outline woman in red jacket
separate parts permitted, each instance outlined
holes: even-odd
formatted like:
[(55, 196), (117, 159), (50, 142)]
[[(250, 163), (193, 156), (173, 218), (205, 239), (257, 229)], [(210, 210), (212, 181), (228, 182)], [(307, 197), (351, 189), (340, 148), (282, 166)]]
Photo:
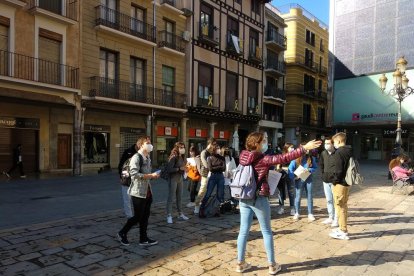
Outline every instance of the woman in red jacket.
[(252, 266), (245, 262), (245, 253), (248, 236), (253, 218), (253, 214), (255, 214), (259, 222), (263, 237), (269, 265), (269, 274), (274, 275), (281, 270), (281, 266), (275, 262), (273, 238), (270, 221), (270, 208), (269, 199), (270, 193), (267, 181), (267, 177), (270, 167), (279, 164), (285, 164), (301, 156), (308, 150), (317, 148), (321, 145), (321, 141), (317, 141), (313, 140), (293, 151), (285, 154), (277, 155), (270, 155), (264, 156), (268, 146), (268, 142), (263, 133), (253, 132), (246, 138), (246, 149), (241, 152), (239, 161), (241, 165), (246, 166), (253, 165), (257, 179), (256, 199), (240, 199), (240, 229), (237, 242), (238, 252), (236, 272), (243, 272)]

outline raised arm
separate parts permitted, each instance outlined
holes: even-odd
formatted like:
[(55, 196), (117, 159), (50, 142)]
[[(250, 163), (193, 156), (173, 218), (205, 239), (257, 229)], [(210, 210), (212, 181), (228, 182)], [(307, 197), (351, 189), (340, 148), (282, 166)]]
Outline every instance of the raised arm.
[(263, 159), (263, 163), (264, 162), (266, 166), (271, 166), (279, 164), (285, 164), (290, 162), (291, 161), (296, 159), (305, 153), (307, 151), (302, 147), (300, 147), (289, 153), (282, 154), (265, 156)]

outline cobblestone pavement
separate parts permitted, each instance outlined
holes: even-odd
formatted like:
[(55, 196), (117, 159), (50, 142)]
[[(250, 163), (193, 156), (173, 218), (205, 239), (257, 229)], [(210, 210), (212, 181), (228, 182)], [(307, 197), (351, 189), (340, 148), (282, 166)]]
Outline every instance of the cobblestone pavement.
[[(121, 211), (109, 211), (96, 215), (91, 215), (32, 225), (0, 231), (0, 275), (212, 275), (241, 275), (235, 271), (236, 243), (239, 221), (239, 215), (227, 214), (217, 218), (203, 219), (193, 217), (187, 222), (175, 220), (173, 225), (167, 225), (165, 218), (165, 205), (158, 203), (153, 206), (149, 229), (149, 236), (160, 241), (158, 245), (150, 247), (139, 247), (138, 242), (138, 229), (133, 229), (129, 235), (131, 245), (127, 247), (121, 246), (114, 236), (125, 221)], [(275, 240), (276, 258), (282, 265), (282, 275), (414, 275), (414, 197), (390, 193), (391, 189), (381, 164), (367, 164), (362, 167), (367, 180), (363, 187), (353, 187), (350, 199), (349, 221), (350, 241), (334, 240), (328, 237), (329, 227), (321, 224), (322, 220), (326, 218), (326, 202), (322, 196), (320, 183), (316, 180), (314, 189), (319, 191), (314, 199), (316, 222), (308, 222), (305, 214), (296, 222), (287, 214), (281, 216), (276, 214), (276, 208), (272, 208), (272, 225)], [(256, 221), (252, 227), (247, 249), (246, 259), (253, 266), (244, 275), (267, 275), (266, 258), (259, 225)], [(306, 199), (303, 200), (302, 214), (306, 213)]]

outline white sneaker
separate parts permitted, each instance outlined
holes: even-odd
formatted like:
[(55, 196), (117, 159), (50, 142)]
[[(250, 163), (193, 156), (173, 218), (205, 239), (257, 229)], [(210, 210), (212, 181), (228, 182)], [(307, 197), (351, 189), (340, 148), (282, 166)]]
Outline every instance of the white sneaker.
[(308, 221), (312, 222), (316, 220), (313, 214), (308, 214)]
[(196, 206), (195, 205), (195, 203), (194, 202), (190, 202), (185, 206), (189, 208)]
[(293, 216), (296, 214), (295, 208), (292, 207), (290, 211), (290, 215)]
[(348, 233), (346, 233), (338, 229), (333, 231), (328, 235), (331, 237), (335, 239), (345, 240), (349, 240)]
[(195, 206), (194, 210), (194, 214), (197, 214), (195, 215), (199, 214), (200, 206)]
[(172, 224), (173, 222), (172, 216), (170, 215), (168, 215), (167, 218), (167, 222), (168, 224)]
[(293, 217), (294, 220), (298, 220), (299, 218), (299, 214), (297, 213), (295, 213)]
[(339, 225), (337, 220), (334, 220), (331, 225), (331, 227), (338, 227)]
[(282, 206), (278, 209), (277, 214), (280, 215), (284, 214), (284, 207)]
[(325, 219), (323, 222), (322, 220), (322, 224), (332, 224), (333, 222), (334, 221), (330, 218)]
[(275, 275), (282, 269), (281, 265), (276, 263), (277, 264), (271, 265), (269, 265), (269, 274), (271, 275)]
[(179, 217), (177, 217), (183, 220), (188, 220), (189, 218), (182, 213), (181, 213)]

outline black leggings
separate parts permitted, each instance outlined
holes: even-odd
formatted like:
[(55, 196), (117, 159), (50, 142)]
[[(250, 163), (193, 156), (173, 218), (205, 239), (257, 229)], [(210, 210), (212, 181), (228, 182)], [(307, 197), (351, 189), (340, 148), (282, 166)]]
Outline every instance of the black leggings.
[(12, 167), (11, 167), (7, 173), (10, 175), (16, 168), (19, 168), (20, 174), (21, 176), (25, 175), (24, 172), (23, 167), (23, 163), (21, 162), (16, 162), (18, 163), (14, 163)]
[(128, 219), (126, 223), (120, 232), (126, 234), (127, 234), (132, 227), (138, 223), (140, 228), (140, 242), (144, 242), (148, 239), (147, 235), (148, 219), (149, 221), (151, 202), (152, 204), (152, 195), (147, 198), (140, 198), (132, 196), (132, 200), (134, 211), (134, 216)]
[(191, 202), (195, 202), (195, 199), (198, 193), (197, 191), (197, 187), (199, 182), (198, 181), (194, 181), (190, 179), (188, 182), (188, 190), (190, 193), (190, 200)]

